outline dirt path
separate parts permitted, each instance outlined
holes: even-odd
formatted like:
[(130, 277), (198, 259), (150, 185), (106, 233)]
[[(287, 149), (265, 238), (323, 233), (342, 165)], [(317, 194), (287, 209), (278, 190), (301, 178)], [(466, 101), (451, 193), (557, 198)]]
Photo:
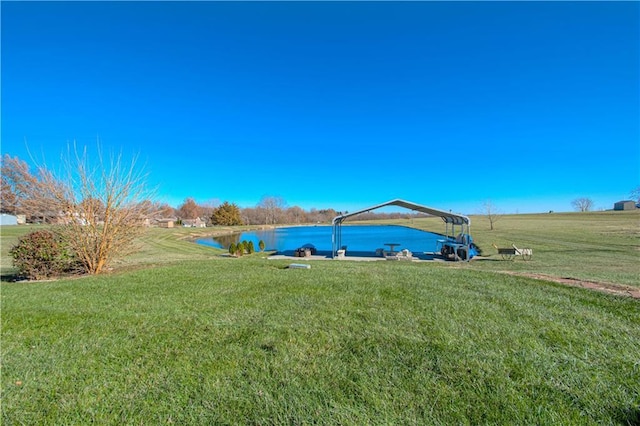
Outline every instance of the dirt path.
[(640, 299), (640, 288), (637, 288), (625, 285), (609, 283), (589, 281), (571, 278), (558, 277), (544, 274), (530, 273), (504, 272), (508, 274), (527, 277), (535, 279), (550, 281), (574, 287), (580, 287), (622, 296), (629, 296), (636, 299)]

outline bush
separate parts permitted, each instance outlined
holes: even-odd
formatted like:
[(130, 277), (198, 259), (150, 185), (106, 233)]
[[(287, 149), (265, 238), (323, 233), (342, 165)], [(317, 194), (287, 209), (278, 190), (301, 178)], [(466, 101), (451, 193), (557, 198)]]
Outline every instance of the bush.
[(258, 244), (258, 246), (260, 250), (260, 251), (264, 251), (265, 247), (265, 244), (263, 240), (260, 240)]
[(248, 253), (251, 254), (255, 252), (255, 247), (253, 241), (249, 241), (246, 247)]
[(231, 255), (235, 255), (237, 248), (235, 243), (231, 243), (228, 250)]
[(34, 231), (22, 237), (15, 246), (11, 248), (10, 253), (13, 259), (13, 263), (18, 271), (18, 275), (26, 278), (35, 280), (53, 277), (75, 270), (79, 265), (77, 259), (71, 252), (61, 237), (52, 231), (44, 230)]

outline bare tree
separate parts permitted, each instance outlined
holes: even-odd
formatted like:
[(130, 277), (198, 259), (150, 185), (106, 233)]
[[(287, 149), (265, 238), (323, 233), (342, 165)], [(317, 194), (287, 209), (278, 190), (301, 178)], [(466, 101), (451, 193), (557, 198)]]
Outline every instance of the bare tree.
[(640, 203), (640, 186), (638, 186), (630, 192), (630, 198), (637, 203)]
[(211, 218), (214, 212), (220, 205), (220, 201), (217, 199), (211, 199), (199, 204), (201, 213), (200, 217), (206, 221), (209, 226), (211, 223)]
[(18, 198), (12, 188), (10, 184), (6, 182), (3, 174), (0, 184), (0, 213), (18, 214), (18, 210), (17, 206), (18, 202)]
[(585, 212), (586, 212), (590, 211), (593, 207), (593, 202), (591, 199), (584, 197), (580, 198), (579, 198), (572, 200), (571, 204), (576, 211)]
[(150, 209), (154, 217), (161, 218), (167, 218), (172, 217), (177, 215), (175, 209), (166, 203), (154, 202), (149, 200), (145, 200), (146, 203), (151, 203)]
[(265, 218), (266, 214), (262, 208), (257, 207), (255, 208), (247, 208), (241, 209), (241, 218), (244, 224), (251, 225), (265, 224)]
[(307, 221), (306, 214), (303, 209), (298, 206), (294, 206), (287, 209), (285, 213), (286, 213), (286, 222), (289, 223), (299, 224)]
[[(7, 203), (2, 209), (13, 210), (13, 214), (24, 214), (29, 222), (52, 223), (56, 224), (60, 222), (60, 212), (68, 207), (68, 203), (60, 203), (58, 199), (52, 196), (53, 192), (59, 193), (63, 192), (60, 182), (56, 181), (45, 167), (39, 166), (36, 173), (32, 174), (27, 163), (17, 157), (12, 158), (6, 154), (3, 159), (2, 178), (2, 192), (3, 203)], [(13, 205), (7, 205), (9, 200)]]
[(486, 216), (489, 221), (490, 226), (490, 230), (494, 230), (494, 226), (497, 221), (503, 216), (499, 211), (491, 201), (492, 200), (488, 200), (483, 203), (483, 212)]
[(87, 272), (91, 274), (101, 273), (115, 259), (130, 252), (136, 239), (144, 230), (144, 224), (154, 210), (154, 204), (148, 200), (152, 197), (146, 186), (146, 175), (137, 170), (135, 158), (128, 164), (123, 164), (122, 155), (112, 156), (107, 163), (99, 151), (97, 163), (90, 163), (85, 149), (80, 155), (75, 147), (64, 159), (61, 176), (57, 176), (41, 167), (41, 183), (44, 194), (51, 204), (55, 204), (64, 224), (59, 228), (63, 237), (77, 255)]
[(40, 183), (36, 175), (32, 174), (27, 163), (15, 157), (5, 154), (2, 159), (1, 176), (1, 206), (0, 208), (3, 213), (18, 214), (23, 214), (28, 217), (36, 216), (43, 207), (39, 201), (41, 197), (41, 191), (39, 187)]
[(264, 209), (265, 215), (265, 224), (274, 224), (279, 223), (282, 215), (283, 210), (286, 206), (286, 203), (282, 197), (268, 196), (263, 196), (259, 202), (258, 207)]
[(318, 223), (330, 223), (334, 217), (335, 217), (339, 214), (336, 210), (332, 209), (323, 209), (319, 210), (312, 208), (307, 215), (309, 222)]
[(193, 198), (188, 198), (184, 200), (183, 204), (178, 207), (178, 213), (181, 219), (185, 219), (189, 220), (198, 218), (202, 215), (202, 211), (201, 207), (197, 204)]

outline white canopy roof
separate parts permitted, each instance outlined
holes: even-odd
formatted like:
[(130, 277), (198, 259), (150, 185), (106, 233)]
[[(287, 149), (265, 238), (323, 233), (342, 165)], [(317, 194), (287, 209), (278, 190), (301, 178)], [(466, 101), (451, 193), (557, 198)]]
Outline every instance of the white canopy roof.
[(441, 217), (444, 222), (456, 225), (461, 225), (463, 224), (470, 225), (470, 219), (466, 216), (425, 206), (399, 199), (395, 199), (384, 203), (353, 212), (338, 216), (333, 219), (333, 225), (339, 224), (346, 219), (353, 216), (388, 206), (393, 205), (416, 211), (418, 211), (429, 215)]

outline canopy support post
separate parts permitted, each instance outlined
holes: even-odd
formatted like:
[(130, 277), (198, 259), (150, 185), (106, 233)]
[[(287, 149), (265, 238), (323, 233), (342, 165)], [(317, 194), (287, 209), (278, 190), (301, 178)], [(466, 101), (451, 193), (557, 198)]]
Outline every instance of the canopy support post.
[(338, 248), (341, 247), (341, 230), (342, 220), (333, 220), (332, 241), (332, 258), (336, 258)]

